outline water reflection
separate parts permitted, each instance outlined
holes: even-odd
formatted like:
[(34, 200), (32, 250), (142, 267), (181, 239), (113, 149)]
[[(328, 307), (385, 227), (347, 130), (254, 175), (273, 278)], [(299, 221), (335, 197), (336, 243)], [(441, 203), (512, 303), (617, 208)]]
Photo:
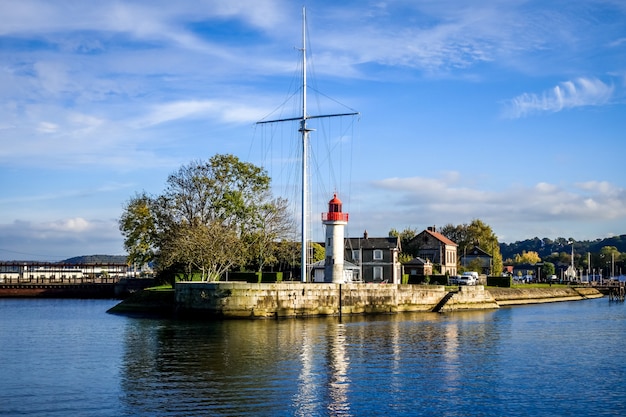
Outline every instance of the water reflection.
[(105, 314), (111, 303), (76, 300), (0, 300), (0, 346), (6, 347), (0, 377), (0, 415), (176, 416), (187, 415), (233, 416), (290, 416), (437, 415), (441, 416), (566, 415), (626, 415), (626, 351), (623, 344), (626, 331), (626, 305), (600, 300), (501, 309), (497, 311), (444, 314), (413, 314), (335, 319), (221, 322), (182, 322), (124, 318)]
[[(529, 387), (527, 371), (537, 367), (538, 363), (532, 360), (516, 364), (517, 357), (528, 357), (528, 346), (532, 346), (535, 328), (521, 319), (515, 321), (511, 310), (498, 312), (412, 313), (385, 316), (288, 320), (194, 322), (129, 320), (126, 327), (122, 385), (124, 409), (134, 415), (151, 415), (328, 416), (395, 415), (440, 415), (503, 415), (511, 411), (508, 400), (520, 411), (528, 401), (526, 395), (515, 391), (518, 384)], [(506, 400), (489, 410), (482, 408), (483, 399), (498, 398)], [(555, 375), (559, 368), (551, 367)]]

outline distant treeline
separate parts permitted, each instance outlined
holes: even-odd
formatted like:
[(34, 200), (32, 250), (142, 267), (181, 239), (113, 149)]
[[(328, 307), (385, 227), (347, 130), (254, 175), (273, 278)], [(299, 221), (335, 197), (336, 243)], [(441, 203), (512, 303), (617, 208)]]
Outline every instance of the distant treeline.
[[(554, 254), (563, 252), (570, 253), (571, 249), (571, 242), (574, 241), (574, 251), (579, 254), (588, 252), (597, 253), (605, 246), (612, 246), (622, 253), (626, 252), (626, 235), (622, 235), (604, 239), (598, 239), (591, 241), (577, 241), (560, 237), (554, 240), (547, 238), (542, 239), (538, 238), (529, 239), (508, 244), (501, 242), (500, 247), (503, 259), (514, 258), (516, 254), (521, 254), (524, 252), (534, 251), (542, 258), (546, 258)], [(127, 255), (88, 255), (73, 257), (62, 261), (59, 263), (78, 264), (123, 264), (127, 262)]]
[(510, 259), (514, 258), (516, 254), (521, 254), (524, 252), (535, 251), (542, 259), (561, 252), (570, 253), (572, 247), (570, 242), (574, 242), (574, 250), (577, 254), (590, 252), (591, 253), (598, 253), (604, 246), (612, 246), (622, 253), (626, 252), (626, 235), (622, 235), (604, 239), (598, 239), (591, 241), (576, 241), (571, 238), (568, 239), (560, 237), (554, 240), (547, 238), (540, 239), (536, 237), (532, 239), (529, 239), (508, 244), (501, 242), (500, 247), (503, 259)]
[(127, 255), (87, 255), (85, 256), (78, 256), (66, 259), (58, 263), (73, 264), (127, 264)]

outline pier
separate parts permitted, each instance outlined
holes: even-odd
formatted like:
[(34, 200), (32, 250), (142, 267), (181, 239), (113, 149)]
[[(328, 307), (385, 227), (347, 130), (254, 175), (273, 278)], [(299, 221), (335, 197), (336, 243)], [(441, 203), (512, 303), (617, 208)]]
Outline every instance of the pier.
[(123, 298), (132, 293), (154, 285), (153, 277), (143, 278), (137, 278), (126, 264), (79, 264), (57, 263), (21, 262), (0, 262), (0, 297), (15, 297), (30, 298), (34, 297), (47, 298)]

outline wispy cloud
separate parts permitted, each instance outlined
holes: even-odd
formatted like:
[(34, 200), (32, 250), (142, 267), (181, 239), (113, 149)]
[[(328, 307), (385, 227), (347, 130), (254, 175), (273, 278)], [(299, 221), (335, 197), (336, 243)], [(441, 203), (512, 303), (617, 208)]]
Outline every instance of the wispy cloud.
[(236, 101), (206, 100), (191, 100), (187, 101), (179, 101), (155, 105), (147, 115), (139, 119), (135, 124), (138, 126), (152, 126), (182, 119), (205, 118), (212, 118), (224, 123), (251, 123), (260, 119), (262, 115), (266, 113), (267, 109), (256, 108)]
[(106, 221), (98, 220), (91, 220), (80, 217), (73, 217), (38, 223), (29, 221), (17, 220), (9, 224), (0, 224), (0, 259), (26, 259), (59, 260), (82, 254), (123, 254), (122, 239), (117, 228), (117, 223), (113, 220)]
[[(440, 225), (447, 223), (457, 224), (468, 222), (475, 218), (479, 218), (491, 225), (498, 234), (497, 226), (501, 224), (515, 224), (521, 231), (525, 227), (529, 230), (541, 228), (549, 231), (555, 223), (580, 222), (590, 224), (618, 219), (626, 219), (626, 190), (607, 181), (591, 181), (566, 185), (541, 182), (531, 186), (513, 186), (497, 191), (488, 191), (455, 175), (446, 174), (438, 178), (413, 177), (409, 178), (390, 178), (374, 182), (373, 185), (377, 190), (386, 192), (385, 207), (377, 207), (367, 215), (373, 218), (385, 218), (382, 212), (377, 215), (374, 210), (386, 210), (390, 207), (403, 207), (393, 214), (394, 224), (398, 227), (405, 225), (427, 225), (437, 221)], [(618, 234), (623, 231), (615, 230)]]
[(596, 78), (585, 78), (581, 77), (571, 81), (562, 82), (553, 88), (540, 94), (532, 93), (525, 93), (514, 98), (509, 101), (505, 110), (505, 116), (512, 118), (518, 118), (538, 113), (547, 112), (553, 113), (572, 108), (590, 106), (600, 106), (610, 103), (614, 90), (614, 86), (607, 84)]

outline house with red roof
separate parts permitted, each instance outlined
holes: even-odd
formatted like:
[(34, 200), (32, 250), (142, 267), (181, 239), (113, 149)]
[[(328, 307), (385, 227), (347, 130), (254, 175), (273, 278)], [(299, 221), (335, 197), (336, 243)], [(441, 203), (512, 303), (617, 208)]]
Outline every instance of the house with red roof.
[(415, 236), (410, 242), (411, 246), (417, 248), (418, 257), (431, 262), (435, 268), (439, 269), (439, 274), (452, 276), (457, 275), (457, 249), (458, 245), (437, 231), (434, 226), (428, 228)]

